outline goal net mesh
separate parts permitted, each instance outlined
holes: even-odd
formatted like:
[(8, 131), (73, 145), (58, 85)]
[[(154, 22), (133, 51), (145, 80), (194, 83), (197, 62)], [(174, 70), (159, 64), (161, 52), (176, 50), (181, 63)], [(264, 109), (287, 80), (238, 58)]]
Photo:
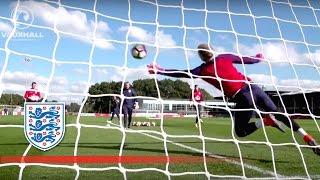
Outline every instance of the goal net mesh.
[[(246, 0), (242, 1), (230, 0), (205, 0), (194, 2), (189, 0), (173, 1), (151, 0), (105, 1), (94, 0), (75, 6), (72, 2), (46, 0), (42, 1), (17, 1), (12, 4), (12, 17), (0, 16), (1, 22), (6, 22), (12, 25), (8, 31), (0, 49), (3, 53), (0, 80), (0, 96), (7, 90), (14, 91), (16, 86), (7, 86), (9, 75), (13, 76), (11, 58), (16, 56), (27, 57), (27, 62), (24, 57), (22, 62), (27, 69), (34, 69), (36, 63), (43, 63), (48, 78), (41, 79), (31, 71), (27, 73), (22, 85), (21, 93), (34, 79), (39, 82), (46, 99), (51, 98), (66, 101), (78, 100), (81, 105), (75, 121), (67, 124), (67, 128), (76, 128), (73, 154), (78, 157), (81, 138), (87, 136), (84, 129), (91, 128), (106, 130), (112, 129), (120, 132), (119, 156), (125, 156), (126, 142), (130, 134), (140, 134), (163, 144), (163, 153), (167, 160), (164, 168), (150, 167), (131, 167), (121, 163), (107, 167), (87, 167), (80, 164), (64, 165), (45, 163), (30, 164), (26, 163), (1, 163), (0, 168), (19, 165), (19, 179), (23, 178), (23, 173), (28, 166), (37, 166), (57, 168), (66, 168), (76, 171), (76, 180), (84, 172), (105, 172), (117, 170), (127, 179), (127, 173), (141, 172), (158, 173), (169, 179), (189, 175), (202, 175), (206, 178), (277, 178), (300, 179), (319, 177), (319, 165), (308, 164), (313, 156), (302, 142), (295, 137), (293, 131), (287, 142), (280, 142), (264, 128), (261, 132), (262, 139), (238, 138), (234, 132), (232, 115), (235, 110), (228, 106), (208, 106), (208, 108), (217, 108), (226, 112), (230, 125), (230, 138), (215, 137), (204, 131), (216, 117), (198, 125), (198, 135), (176, 134), (166, 131), (166, 118), (160, 115), (159, 129), (133, 129), (127, 130), (123, 128), (122, 115), (119, 126), (113, 122), (111, 126), (86, 124), (81, 121), (81, 115), (89, 98), (93, 98), (117, 96), (123, 99), (123, 94), (110, 93), (94, 95), (89, 93), (89, 87), (95, 83), (118, 75), (115, 79), (122, 82), (121, 90), (127, 80), (131, 81), (133, 74), (147, 72), (146, 63), (154, 62), (169, 68), (176, 62), (161, 63), (158, 59), (167, 57), (165, 52), (176, 51), (183, 51), (183, 60), (176, 60), (180, 63), (184, 63), (189, 70), (201, 61), (192, 61), (197, 58), (197, 43), (211, 43), (217, 53), (231, 53), (239, 55), (253, 55), (258, 52), (264, 54), (266, 60), (260, 65), (247, 66), (241, 65), (236, 66), (246, 75), (254, 80), (250, 82), (256, 84), (266, 91), (272, 91), (274, 96), (280, 97), (277, 105), (282, 108), (282, 112), (286, 117), (300, 116), (312, 119), (311, 128), (315, 136), (319, 136), (318, 116), (313, 111), (318, 108), (311, 106), (306, 94), (318, 90), (320, 82), (315, 79), (320, 75), (319, 66), (320, 27), (319, 22), (320, 3), (312, 0), (266, 0), (260, 1)], [(50, 54), (32, 52), (16, 50), (15, 45), (19, 46), (17, 31), (21, 32), (26, 25), (30, 29), (46, 30), (48, 32), (39, 36), (52, 36), (52, 50)], [(180, 152), (187, 150), (202, 157), (201, 168), (197, 171), (176, 172), (171, 170), (170, 153), (171, 146), (176, 146)], [(59, 51), (59, 45), (67, 37), (81, 41), (89, 46), (88, 56), (82, 58), (68, 54), (68, 48), (74, 48), (66, 44), (65, 51)], [(287, 108), (281, 94), (283, 91), (298, 92), (306, 103), (304, 113)], [(152, 61), (136, 60), (140, 67), (130, 67), (130, 48), (137, 43), (145, 44), (148, 50), (147, 58), (152, 57)], [(32, 24), (23, 21), (18, 17), (22, 7), (28, 7), (36, 17), (42, 8), (47, 8), (47, 15), (42, 21), (49, 22), (50, 26), (38, 24), (36, 18)], [(59, 91), (65, 79), (58, 74), (75, 68), (78, 73), (84, 73), (86, 77), (70, 88)], [(290, 156), (291, 150), (295, 152), (295, 163), (299, 164), (299, 173), (292, 175), (285, 173), (278, 156)], [(115, 59), (96, 63), (95, 54), (98, 48), (107, 48), (111, 46), (110, 54), (123, 53), (123, 63), (117, 63)], [(89, 14), (83, 23), (91, 27), (76, 30), (65, 28), (64, 18), (78, 17), (79, 13)], [(263, 167), (263, 162), (259, 164), (251, 163), (259, 156), (246, 151), (250, 148), (258, 148), (263, 146), (265, 150), (261, 157), (268, 157), (268, 167)], [(111, 36), (103, 36), (101, 31), (117, 31), (107, 25), (108, 21), (122, 24), (118, 32), (124, 36), (116, 39)], [(154, 80), (159, 97), (140, 96), (137, 98), (155, 100), (162, 104), (166, 101), (161, 97), (160, 88), (158, 83), (159, 75), (150, 75)], [(114, 16), (103, 9), (111, 6), (123, 14)], [(224, 149), (208, 149), (210, 143), (227, 144)], [(235, 173), (224, 173), (220, 166), (237, 168)], [(159, 18), (169, 11), (173, 14), (164, 17), (172, 19), (171, 23), (165, 23)], [(195, 147), (190, 143), (179, 143), (188, 138), (198, 141), (200, 145)], [(61, 61), (58, 57), (59, 52), (74, 58)], [(180, 31), (180, 35), (167, 35), (163, 29), (170, 31)], [(6, 124), (0, 128), (23, 128), (23, 126)], [(29, 145), (21, 156), (28, 156), (33, 146)], [(200, 81), (192, 77), (189, 82), (192, 87)], [(257, 118), (262, 118), (263, 112), (254, 109)], [(151, 26), (153, 33), (143, 30), (142, 26)], [(232, 150), (236, 155), (226, 156), (222, 154)], [(132, 17), (136, 11), (140, 11), (140, 19)], [(103, 68), (115, 70), (111, 73), (105, 72)], [(222, 91), (223, 102), (229, 104)], [(192, 33), (199, 39), (188, 38)], [(283, 146), (285, 151), (275, 154)], [(175, 22), (175, 17), (180, 17), (179, 23)], [(154, 9), (152, 13), (148, 14), (149, 8)], [(164, 110), (163, 104), (159, 114)], [(125, 4), (123, 9), (119, 4)], [(122, 100), (120, 109), (124, 106)], [(208, 92), (217, 92), (209, 89)], [(141, 11), (146, 11), (145, 16)], [(118, 46), (123, 46), (119, 51)], [(255, 70), (261, 70), (260, 74)], [(203, 87), (214, 88), (203, 85)]]

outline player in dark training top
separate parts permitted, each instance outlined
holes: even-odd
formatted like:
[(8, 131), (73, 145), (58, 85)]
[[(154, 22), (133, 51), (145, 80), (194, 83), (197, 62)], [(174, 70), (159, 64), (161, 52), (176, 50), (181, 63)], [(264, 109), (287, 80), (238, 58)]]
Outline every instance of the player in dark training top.
[[(234, 125), (237, 136), (242, 137), (248, 136), (264, 125), (275, 127), (282, 131), (284, 131), (283, 123), (297, 133), (301, 135), (306, 143), (311, 146), (314, 153), (320, 156), (320, 149), (313, 137), (309, 134), (294, 121), (281, 113), (277, 113), (277, 109), (275, 105), (268, 95), (258, 86), (250, 83), (251, 79), (239, 72), (233, 64), (252, 64), (257, 63), (264, 59), (262, 54), (257, 54), (256, 56), (252, 57), (245, 56), (241, 57), (231, 54), (221, 54), (215, 57), (213, 54), (213, 48), (207, 44), (200, 44), (198, 47), (198, 55), (204, 63), (190, 71), (194, 76), (192, 77), (196, 78), (199, 77), (210, 84), (223, 92), (227, 97), (232, 98), (236, 104), (235, 109), (236, 109), (234, 117)], [(188, 70), (165, 69), (160, 67), (155, 64), (147, 65), (149, 73), (153, 74), (155, 73), (167, 76), (179, 78), (191, 78), (188, 74)], [(262, 121), (250, 122), (253, 110), (247, 110), (254, 108), (254, 103), (265, 116)]]
[(133, 109), (135, 109), (136, 103), (137, 102), (135, 98), (132, 98), (136, 96), (135, 90), (132, 88), (129, 82), (126, 82), (124, 85), (123, 94), (125, 97), (125, 98), (123, 103), (122, 112), (124, 115), (124, 128), (130, 128), (132, 119)]
[(112, 121), (114, 117), (115, 114), (119, 120), (120, 118), (119, 114), (120, 112), (120, 101), (118, 97), (114, 96), (113, 95), (112, 102), (112, 111), (111, 118), (108, 120)]

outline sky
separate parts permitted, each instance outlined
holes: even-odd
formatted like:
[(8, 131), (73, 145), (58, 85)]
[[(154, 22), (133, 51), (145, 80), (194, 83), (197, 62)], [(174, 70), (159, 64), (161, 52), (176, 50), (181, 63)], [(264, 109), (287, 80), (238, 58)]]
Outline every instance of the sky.
[[(258, 53), (264, 53), (265, 61), (252, 65), (237, 65), (237, 69), (270, 91), (276, 89), (288, 91), (318, 91), (320, 87), (320, 57), (320, 2), (311, 0), (279, 0), (275, 1), (265, 0), (246, 0), (242, 1), (234, 0), (156, 0), (86, 0), (74, 1), (70, 0), (50, 1), (15, 1), (5, 0), (0, 2), (0, 56), (1, 84), (0, 93), (17, 93), (21, 94), (30, 87), (31, 82), (36, 81), (39, 85), (39, 89), (46, 93), (49, 99), (55, 99), (68, 102), (81, 102), (91, 84), (107, 81), (133, 81), (137, 79), (155, 78), (147, 74), (146, 65), (155, 62), (166, 68), (187, 69), (195, 68), (202, 63), (196, 52), (197, 45), (201, 43), (212, 43), (216, 54), (229, 53), (245, 56), (253, 56)], [(141, 60), (134, 59), (130, 54), (130, 50), (136, 43), (145, 44), (148, 52), (147, 57)], [(221, 96), (220, 92), (213, 87), (198, 79), (194, 80), (182, 79), (191, 85), (196, 84), (205, 89), (214, 96)], [(161, 76), (155, 76), (159, 80), (166, 78)], [(14, 29), (14, 16), (17, 23)]]

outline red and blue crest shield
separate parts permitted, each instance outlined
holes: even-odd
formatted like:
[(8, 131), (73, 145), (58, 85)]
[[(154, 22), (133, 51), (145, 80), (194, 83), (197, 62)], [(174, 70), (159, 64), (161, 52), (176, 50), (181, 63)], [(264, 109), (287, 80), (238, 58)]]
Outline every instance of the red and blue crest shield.
[(24, 128), (25, 135), (28, 141), (35, 147), (41, 150), (45, 151), (50, 149), (54, 147), (60, 143), (64, 136), (65, 128), (65, 103), (30, 103), (26, 102), (25, 105)]

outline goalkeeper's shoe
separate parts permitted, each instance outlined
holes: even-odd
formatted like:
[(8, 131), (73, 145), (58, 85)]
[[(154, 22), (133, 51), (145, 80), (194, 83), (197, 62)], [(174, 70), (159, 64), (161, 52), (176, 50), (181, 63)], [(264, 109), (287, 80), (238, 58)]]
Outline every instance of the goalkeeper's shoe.
[(267, 117), (263, 118), (263, 122), (265, 126), (271, 126), (276, 128), (282, 132), (285, 132), (285, 128), (283, 123), (279, 121), (272, 115), (268, 115)]
[(305, 135), (304, 138), (303, 138), (306, 143), (310, 146), (317, 146), (319, 147), (312, 147), (313, 152), (318, 155), (320, 156), (320, 148), (318, 144), (317, 143), (311, 135)]

